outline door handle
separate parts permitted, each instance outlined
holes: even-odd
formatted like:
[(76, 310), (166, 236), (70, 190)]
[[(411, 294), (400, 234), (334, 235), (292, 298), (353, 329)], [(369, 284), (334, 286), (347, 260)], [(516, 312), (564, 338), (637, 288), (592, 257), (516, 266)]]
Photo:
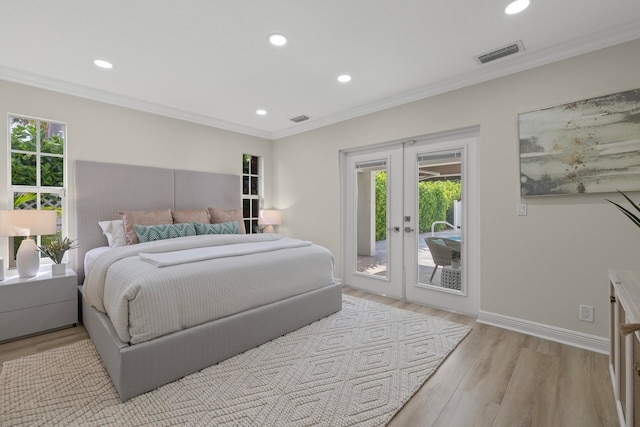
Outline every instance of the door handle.
[(400, 227), (398, 226), (393, 226), (395, 227), (390, 227), (386, 229), (389, 231), (399, 232), (400, 231)]
[(404, 228), (404, 231), (407, 233), (413, 232), (415, 230), (413, 229), (412, 228), (407, 226), (407, 227)]

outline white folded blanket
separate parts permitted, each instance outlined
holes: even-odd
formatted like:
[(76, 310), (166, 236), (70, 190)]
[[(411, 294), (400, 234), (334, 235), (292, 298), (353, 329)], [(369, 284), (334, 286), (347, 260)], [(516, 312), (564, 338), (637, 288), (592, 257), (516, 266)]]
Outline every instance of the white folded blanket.
[(163, 267), (207, 260), (212, 259), (245, 255), (274, 251), (284, 249), (311, 246), (312, 242), (285, 237), (279, 240), (262, 242), (242, 243), (222, 246), (202, 247), (191, 249), (160, 253), (139, 253), (139, 257), (143, 260), (157, 267)]

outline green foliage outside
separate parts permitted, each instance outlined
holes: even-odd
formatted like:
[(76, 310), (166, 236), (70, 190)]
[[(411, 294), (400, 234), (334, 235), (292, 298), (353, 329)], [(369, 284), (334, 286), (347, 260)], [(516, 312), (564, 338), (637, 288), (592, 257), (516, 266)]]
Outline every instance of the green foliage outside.
[[(431, 224), (436, 221), (446, 221), (453, 224), (453, 202), (460, 199), (461, 195), (461, 183), (457, 181), (437, 181), (433, 182), (418, 182), (418, 199), (419, 203), (418, 216), (419, 217), (418, 224), (419, 232), (431, 231)], [(382, 240), (386, 239), (386, 229), (387, 225), (386, 216), (386, 172), (378, 172), (376, 176), (376, 240)], [(443, 224), (438, 224), (435, 228), (436, 231), (444, 230), (447, 227)]]
[(386, 239), (386, 230), (387, 226), (386, 215), (387, 202), (386, 199), (387, 193), (386, 189), (387, 185), (387, 176), (386, 172), (378, 172), (375, 176), (375, 193), (376, 201), (375, 199), (376, 228), (375, 232), (376, 236), (376, 240), (382, 240)]
[[(11, 156), (12, 178), (12, 185), (37, 186), (36, 167), (37, 134), (37, 121), (13, 118), (11, 133), (11, 149), (24, 152), (12, 152)], [(40, 172), (41, 176), (41, 186), (61, 187), (63, 183), (63, 158), (46, 154), (63, 154), (64, 140), (57, 133), (47, 137), (49, 124), (45, 122), (40, 122), (41, 162)]]
[[(64, 138), (52, 132), (48, 137), (50, 127), (55, 127), (60, 125), (23, 118), (11, 117), (11, 173), (11, 185), (17, 185), (51, 187), (63, 187), (64, 181), (63, 158), (55, 155), (62, 155), (64, 147)], [(36, 204), (37, 193), (25, 192), (23, 193), (14, 193), (14, 209), (32, 209)], [(62, 215), (59, 195), (51, 193), (41, 193), (42, 209), (55, 209), (59, 219)], [(37, 182), (37, 164), (36, 159), (39, 129), (41, 161), (40, 170), (40, 183)], [(14, 257), (24, 237), (14, 237), (13, 247)], [(41, 244), (46, 245), (56, 237), (52, 236), (41, 236)], [(62, 234), (58, 231), (57, 235)]]

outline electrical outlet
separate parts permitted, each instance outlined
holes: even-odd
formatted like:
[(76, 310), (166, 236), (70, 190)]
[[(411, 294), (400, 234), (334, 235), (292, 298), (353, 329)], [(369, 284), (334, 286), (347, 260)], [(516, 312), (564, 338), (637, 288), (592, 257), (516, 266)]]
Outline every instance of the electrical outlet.
[(580, 305), (579, 320), (583, 321), (592, 322), (594, 321), (593, 312), (594, 310), (592, 306), (584, 305)]

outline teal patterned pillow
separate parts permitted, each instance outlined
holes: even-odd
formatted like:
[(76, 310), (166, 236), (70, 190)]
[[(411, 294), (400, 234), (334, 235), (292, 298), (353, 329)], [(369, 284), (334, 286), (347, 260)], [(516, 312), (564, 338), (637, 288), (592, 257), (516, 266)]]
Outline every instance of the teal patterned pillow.
[(145, 226), (134, 224), (134, 228), (139, 240), (141, 243), (174, 238), (188, 236), (193, 236), (197, 234), (192, 223), (178, 223), (176, 224), (168, 224)]
[(236, 221), (228, 222), (214, 224), (196, 223), (192, 223), (194, 224), (197, 235), (212, 234), (239, 234), (240, 232), (237, 220)]

